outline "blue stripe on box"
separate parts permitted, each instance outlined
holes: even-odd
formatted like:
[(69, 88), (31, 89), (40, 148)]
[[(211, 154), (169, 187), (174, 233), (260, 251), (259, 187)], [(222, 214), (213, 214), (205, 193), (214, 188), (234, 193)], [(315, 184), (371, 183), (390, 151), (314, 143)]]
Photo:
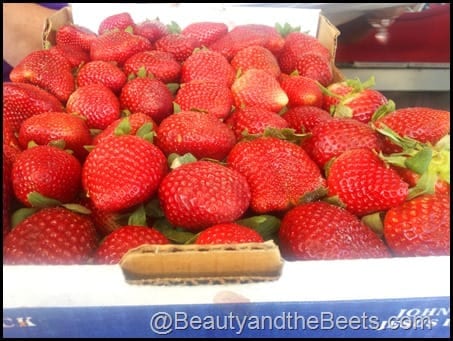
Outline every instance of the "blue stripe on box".
[(31, 337), (94, 337), (170, 337), (174, 338), (229, 337), (403, 337), (411, 338), (424, 337), (450, 337), (450, 297), (425, 298), (316, 302), (288, 302), (200, 304), (192, 305), (128, 306), (81, 307), (3, 308), (3, 336), (24, 338)]

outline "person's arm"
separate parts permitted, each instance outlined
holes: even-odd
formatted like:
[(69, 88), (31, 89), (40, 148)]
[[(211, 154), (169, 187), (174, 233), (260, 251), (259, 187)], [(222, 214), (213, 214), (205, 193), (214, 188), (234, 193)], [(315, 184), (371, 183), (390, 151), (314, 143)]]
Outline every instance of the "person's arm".
[(34, 3), (3, 3), (3, 59), (12, 66), (16, 65), (27, 55), (33, 51), (42, 49), (42, 32), (44, 27), (45, 19), (57, 11), (56, 10), (47, 8)]

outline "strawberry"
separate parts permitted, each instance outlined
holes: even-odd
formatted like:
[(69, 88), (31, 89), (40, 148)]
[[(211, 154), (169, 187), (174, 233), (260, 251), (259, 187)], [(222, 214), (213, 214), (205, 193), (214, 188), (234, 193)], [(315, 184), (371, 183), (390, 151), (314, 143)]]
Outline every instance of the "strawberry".
[(151, 20), (147, 19), (143, 21), (136, 24), (134, 28), (134, 34), (142, 36), (148, 39), (152, 44), (156, 41), (169, 33), (167, 26), (158, 20), (159, 19)]
[(278, 62), (276, 58), (272, 52), (266, 48), (262, 46), (256, 45), (252, 45), (244, 48), (238, 51), (234, 56), (231, 61), (231, 66), (237, 71), (241, 70), (242, 73), (249, 69), (259, 69), (263, 70), (267, 72), (276, 78), (278, 78), (281, 72)]
[(375, 128), (380, 128), (386, 126), (401, 136), (411, 138), (423, 143), (436, 144), (439, 140), (450, 132), (450, 111), (442, 110), (426, 107), (408, 107), (395, 110), (374, 121)]
[(210, 158), (219, 160), (223, 160), (234, 145), (236, 141), (234, 134), (225, 123), (221, 122), (217, 117), (212, 114), (193, 111), (182, 111), (166, 118), (162, 121), (157, 130), (156, 144), (167, 156), (172, 153), (176, 153), (180, 155), (190, 153), (198, 159), (205, 158)]
[(351, 118), (334, 118), (320, 122), (311, 129), (311, 136), (303, 141), (301, 145), (310, 156), (320, 167), (324, 167), (327, 162), (332, 158), (339, 155), (345, 151), (354, 148), (367, 148), (373, 150), (380, 151), (382, 139), (380, 135), (368, 125)]
[(112, 232), (103, 239), (96, 251), (94, 257), (94, 262), (97, 264), (115, 264), (119, 263), (124, 254), (131, 249), (138, 247), (145, 244), (167, 244), (171, 242), (160, 232), (156, 229), (152, 227), (129, 225), (125, 226), (122, 226)]
[(303, 106), (307, 106), (322, 107), (323, 99), (323, 94), (317, 82), (313, 79), (308, 77), (302, 76), (296, 74), (292, 75), (281, 74), (279, 79), (280, 85), (287, 95), (289, 100), (288, 107)]
[(385, 215), (384, 222), (384, 239), (394, 255), (406, 257), (421, 256), (431, 256), (450, 255), (450, 199), (449, 195), (436, 195), (426, 194), (405, 202), (398, 206), (389, 209)]
[(3, 158), (2, 162), (3, 166), (2, 182), (3, 196), (2, 204), (3, 222), (3, 237), (8, 234), (11, 229), (11, 217), (10, 219), (11, 211), (10, 213), (13, 198), (12, 177), (11, 178), (12, 166), (13, 161), (8, 155), (4, 145), (3, 152)]
[(157, 125), (152, 118), (148, 115), (140, 113), (133, 113), (128, 116), (119, 118), (113, 122), (109, 125), (102, 131), (93, 138), (93, 144), (95, 145), (105, 140), (105, 139), (114, 138), (118, 135), (126, 133), (131, 135), (135, 135), (138, 131), (141, 128), (147, 123), (150, 127), (151, 132), (157, 130)]
[(76, 113), (85, 118), (88, 128), (103, 129), (120, 117), (120, 103), (116, 95), (112, 91), (111, 89), (102, 84), (98, 84), (94, 83), (79, 87), (71, 94), (67, 102), (66, 111), (70, 113)]
[(82, 264), (87, 263), (98, 244), (98, 238), (92, 222), (88, 217), (74, 212), (62, 207), (51, 207), (42, 209), (21, 221), (5, 238), (3, 248), (4, 264), (18, 264), (59, 265)]
[(179, 82), (181, 72), (181, 66), (171, 53), (162, 51), (153, 50), (151, 51), (146, 51), (137, 53), (133, 55), (125, 61), (123, 68), (124, 71), (128, 76), (132, 74), (137, 75), (143, 67), (148, 75), (150, 74), (155, 78), (165, 83)]
[(323, 89), (323, 103), (322, 108), (332, 114), (334, 113), (335, 107), (340, 101), (344, 97), (354, 92), (354, 87), (351, 85), (349, 85), (349, 81), (341, 81), (339, 82), (332, 83)]
[(238, 172), (221, 164), (208, 161), (197, 161), (184, 164), (172, 170), (162, 181), (159, 187), (158, 194), (162, 209), (167, 219), (172, 225), (181, 227), (194, 232), (202, 230), (212, 225), (233, 221), (241, 217), (248, 208), (250, 201), (250, 190), (246, 179)]
[(182, 110), (195, 110), (207, 112), (222, 120), (226, 118), (230, 113), (233, 105), (233, 96), (231, 90), (226, 85), (213, 81), (192, 81), (188, 83), (181, 84), (180, 88), (177, 93), (174, 102), (178, 104)]
[(132, 135), (123, 135), (115, 138), (111, 138), (97, 144), (87, 157), (82, 169), (82, 183), (85, 191), (99, 210), (112, 211), (119, 211), (142, 203), (151, 198), (156, 191), (160, 182), (167, 170), (167, 164), (165, 156), (158, 148), (148, 141), (138, 136)]
[(371, 150), (367, 148), (357, 148), (347, 150), (334, 159), (330, 165), (328, 170), (327, 183), (329, 196), (336, 196), (343, 205), (351, 212), (359, 216), (386, 210), (399, 205), (405, 201), (408, 194), (408, 184), (402, 180), (395, 170), (389, 167)]
[(54, 95), (39, 87), (31, 84), (23, 83), (3, 82), (3, 125), (9, 125), (12, 132), (18, 131), (21, 123), (27, 118), (40, 113), (48, 111), (62, 111), (64, 108), (62, 104)]
[(225, 23), (204, 21), (206, 22), (195, 22), (188, 25), (181, 31), (181, 34), (195, 38), (197, 41), (199, 46), (208, 46), (225, 35), (228, 31), (228, 27)]
[(103, 19), (100, 23), (98, 29), (98, 34), (101, 35), (105, 33), (114, 29), (124, 30), (130, 26), (134, 27), (134, 21), (131, 16), (129, 12), (116, 13), (118, 14), (111, 15)]
[(227, 123), (234, 132), (238, 140), (242, 138), (242, 134), (246, 132), (249, 134), (263, 134), (266, 128), (288, 128), (288, 122), (278, 114), (272, 111), (271, 111), (257, 107), (248, 107), (250, 108), (236, 109), (228, 118)]
[(283, 257), (288, 260), (318, 260), (341, 259), (372, 258), (391, 257), (390, 253), (384, 242), (355, 216), (342, 208), (320, 201), (298, 205), (285, 214), (281, 222), (279, 233), (279, 244)]
[(149, 40), (144, 37), (129, 33), (125, 31), (112, 31), (101, 35), (96, 38), (91, 45), (90, 54), (91, 60), (99, 60), (115, 62), (121, 67), (127, 59), (136, 53), (151, 50), (153, 47)]
[(324, 194), (325, 182), (320, 170), (301, 147), (291, 142), (273, 137), (260, 137), (250, 141), (242, 140), (235, 145), (227, 157), (228, 165), (246, 177), (251, 190), (251, 208), (257, 213), (284, 211), (304, 200), (311, 200)]
[(297, 69), (297, 63), (300, 58), (307, 53), (315, 53), (321, 56), (325, 60), (329, 61), (331, 57), (329, 50), (320, 43), (320, 41), (306, 33), (302, 32), (296, 32), (296, 31), (288, 34), (285, 38), (283, 47), (278, 57), (278, 62), (283, 73), (290, 74)]
[(13, 164), (12, 173), (12, 178), (13, 188), (15, 195), (20, 202), (27, 206), (33, 206), (29, 200), (29, 193), (36, 192), (46, 197), (58, 200), (63, 203), (68, 203), (75, 199), (80, 190), (81, 170), (81, 165), (76, 157), (61, 149), (48, 145), (43, 145), (30, 148), (25, 150), (19, 154)]
[(278, 54), (284, 46), (284, 39), (277, 31), (274, 27), (266, 25), (260, 24), (244, 24), (242, 25), (238, 25), (233, 28), (230, 33), (235, 43), (235, 53), (243, 48), (254, 45), (259, 45), (264, 47), (271, 51), (274, 54)]
[(327, 86), (333, 82), (333, 71), (331, 61), (332, 60), (324, 58), (321, 54), (315, 53), (306, 53), (298, 57), (295, 65), (295, 69), (299, 74), (299, 75), (307, 77), (319, 82), (322, 86)]
[(111, 62), (108, 62), (99, 60), (97, 61), (90, 61), (83, 65), (78, 71), (76, 75), (76, 83), (77, 87), (82, 87), (91, 84), (101, 84), (107, 87), (111, 90), (116, 94), (119, 94), (122, 88), (125, 84), (127, 80), (127, 76), (118, 66)]
[(53, 46), (48, 50), (54, 53), (58, 54), (66, 59), (70, 63), (72, 70), (76, 70), (82, 65), (90, 61), (90, 57), (89, 52), (82, 49), (78, 47), (64, 46)]
[(216, 81), (229, 87), (233, 84), (236, 74), (234, 69), (223, 55), (218, 52), (205, 49), (199, 49), (201, 50), (196, 50), (186, 59), (181, 68), (181, 83), (187, 83), (196, 80)]
[(79, 25), (73, 24), (65, 24), (57, 29), (55, 38), (56, 46), (61, 47), (73, 47), (80, 48), (85, 51), (89, 52), (92, 43), (97, 37), (96, 33), (85, 27)]
[(144, 78), (136, 78), (127, 82), (123, 87), (119, 98), (121, 109), (126, 109), (133, 113), (139, 112), (150, 116), (155, 122), (159, 124), (161, 120), (173, 113), (173, 95), (164, 83), (158, 79)]
[(171, 53), (177, 61), (181, 63), (187, 59), (191, 55), (195, 48), (201, 47), (201, 46), (196, 38), (187, 35), (183, 35), (178, 33), (172, 33), (159, 38), (155, 43), (156, 50), (167, 52)]
[(60, 102), (65, 103), (75, 88), (74, 77), (72, 73), (72, 66), (68, 60), (61, 55), (50, 50), (38, 50), (32, 52), (22, 59), (12, 70), (10, 74), (10, 78), (12, 82), (29, 83), (38, 86), (54, 95)]
[(208, 244), (225, 244), (248, 243), (259, 243), (264, 241), (262, 237), (258, 232), (251, 228), (234, 223), (224, 223), (211, 226), (200, 232), (198, 236), (195, 241), (195, 244), (205, 245)]
[(271, 111), (278, 112), (285, 106), (288, 104), (288, 97), (281, 87), (278, 81), (266, 71), (257, 69), (249, 69), (243, 73), (240, 77), (235, 80), (231, 88), (233, 94), (235, 106), (239, 108), (253, 106), (257, 106)]
[(23, 149), (27, 148), (28, 144), (32, 141), (39, 145), (45, 145), (53, 141), (64, 141), (64, 147), (73, 151), (75, 156), (82, 162), (89, 152), (83, 146), (90, 145), (92, 140), (90, 131), (84, 119), (78, 116), (62, 112), (44, 112), (44, 113), (32, 116), (24, 121), (20, 127), (18, 139), (20, 144)]
[(287, 121), (289, 127), (295, 129), (295, 133), (302, 133), (311, 132), (312, 130), (318, 123), (332, 119), (332, 116), (326, 111), (317, 106), (304, 105), (292, 107), (281, 116)]

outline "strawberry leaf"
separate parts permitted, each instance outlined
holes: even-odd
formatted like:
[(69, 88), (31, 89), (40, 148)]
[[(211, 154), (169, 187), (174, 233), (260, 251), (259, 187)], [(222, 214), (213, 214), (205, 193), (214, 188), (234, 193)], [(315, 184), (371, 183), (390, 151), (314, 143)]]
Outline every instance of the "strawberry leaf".
[(383, 222), (384, 214), (383, 212), (376, 212), (371, 214), (363, 216), (361, 219), (361, 221), (380, 237), (384, 236), (383, 235), (384, 226)]
[(134, 210), (132, 214), (129, 217), (128, 221), (128, 225), (135, 226), (147, 226), (146, 210), (145, 209), (144, 205), (139, 205), (136, 210)]
[(409, 169), (419, 174), (422, 174), (426, 172), (432, 159), (432, 149), (428, 148), (425, 148), (405, 160), (404, 165)]
[(80, 214), (84, 214), (88, 215), (92, 213), (92, 211), (86, 207), (82, 205), (74, 203), (66, 203), (68, 204), (64, 204), (60, 205), (62, 206), (69, 210)]
[(145, 206), (145, 211), (147, 216), (154, 218), (163, 218), (164, 216), (163, 210), (162, 209), (160, 205), (160, 203), (158, 199), (152, 199), (152, 200), (148, 202)]
[(269, 240), (274, 238), (278, 231), (281, 223), (281, 220), (274, 216), (270, 215), (260, 215), (246, 218), (236, 221), (237, 224), (249, 227), (256, 231), (262, 236), (264, 240)]
[(27, 199), (30, 203), (32, 207), (39, 208), (52, 207), (61, 205), (61, 201), (52, 198), (46, 197), (35, 191), (28, 194)]
[(193, 162), (197, 161), (197, 159), (193, 154), (189, 153), (187, 153), (183, 155), (182, 156), (175, 153), (171, 153), (168, 157), (168, 162), (170, 169), (174, 169), (184, 164)]
[(114, 135), (117, 136), (127, 135), (130, 133), (131, 129), (129, 118), (130, 117), (124, 117), (117, 126), (114, 131)]
[(176, 228), (171, 224), (169, 223), (167, 219), (163, 218), (155, 221), (153, 227), (160, 231), (163, 234), (171, 241), (178, 244), (185, 244), (192, 240), (195, 236), (193, 232), (186, 231), (180, 228)]
[[(180, 87), (180, 84), (178, 83), (167, 83), (166, 85), (170, 92), (175, 96)], [(180, 112), (180, 109), (179, 110)]]
[(153, 124), (150, 122), (148, 122), (144, 124), (137, 130), (136, 135), (150, 142), (151, 143), (153, 143), (153, 138), (154, 140), (155, 133), (153, 130)]
[(20, 208), (13, 213), (11, 217), (11, 224), (12, 228), (13, 228), (19, 224), (22, 221), (29, 216), (30, 216), (39, 210), (38, 208)]
[(425, 172), (419, 179), (417, 182), (416, 186), (413, 187), (409, 189), (409, 192), (407, 197), (406, 200), (411, 200), (418, 196), (425, 194), (433, 194), (435, 191), (435, 186), (438, 179), (438, 177), (435, 173), (431, 172)]

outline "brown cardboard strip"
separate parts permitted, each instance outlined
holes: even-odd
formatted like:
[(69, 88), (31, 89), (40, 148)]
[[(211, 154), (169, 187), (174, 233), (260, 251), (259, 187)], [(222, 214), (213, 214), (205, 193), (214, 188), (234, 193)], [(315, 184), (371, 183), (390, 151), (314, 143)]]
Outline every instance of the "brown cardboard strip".
[(70, 6), (65, 6), (67, 7), (62, 8), (56, 12), (51, 16), (45, 19), (44, 26), (42, 34), (42, 40), (43, 48), (55, 45), (55, 39), (57, 30), (64, 25), (73, 24), (72, 10)]
[(171, 244), (163, 245), (143, 245), (126, 253), (120, 261), (120, 265), (127, 282), (133, 284), (155, 284), (160, 285), (183, 284), (209, 284), (242, 283), (275, 280), (280, 277), (283, 263), (278, 247), (272, 240), (262, 243), (254, 243), (207, 245), (175, 245)]

